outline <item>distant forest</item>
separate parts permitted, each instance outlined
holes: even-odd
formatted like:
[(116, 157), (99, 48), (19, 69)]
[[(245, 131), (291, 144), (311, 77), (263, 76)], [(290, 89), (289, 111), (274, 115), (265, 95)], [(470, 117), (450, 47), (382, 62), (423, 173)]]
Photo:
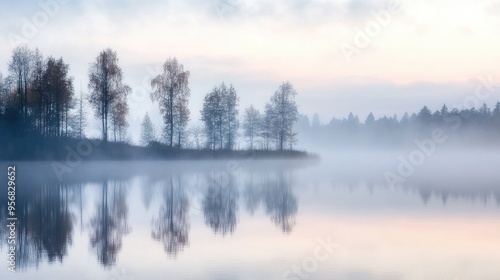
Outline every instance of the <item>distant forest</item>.
[(364, 121), (352, 113), (342, 119), (334, 118), (327, 124), (320, 124), (319, 117), (315, 113), (311, 122), (307, 116), (299, 115), (296, 128), (302, 140), (312, 144), (326, 146), (338, 145), (342, 146), (395, 147), (413, 144), (417, 139), (430, 138), (434, 129), (439, 129), (443, 131), (449, 144), (472, 146), (489, 146), (500, 145), (500, 102), (497, 102), (493, 109), (484, 104), (479, 108), (450, 109), (445, 103), (439, 110), (432, 111), (425, 105), (419, 112), (410, 114), (406, 113), (399, 119), (397, 115), (376, 118), (371, 112)]
[[(453, 141), (463, 143), (500, 144), (500, 101), (493, 109), (484, 104), (481, 108), (449, 109), (445, 104), (440, 110), (432, 111), (425, 106), (420, 112), (410, 115), (375, 118), (371, 113), (363, 122), (352, 113), (345, 119), (333, 119), (327, 124), (320, 124), (317, 113), (310, 122), (308, 117), (300, 114), (295, 99), (298, 94), (290, 82), (282, 82), (261, 111), (251, 105), (240, 114), (238, 93), (232, 84), (220, 83), (205, 95), (201, 115), (201, 126), (189, 126), (190, 73), (176, 58), (169, 58), (164, 62), (161, 73), (151, 79), (151, 100), (157, 104), (163, 117), (163, 123), (154, 124), (146, 113), (141, 124), (141, 145), (160, 152), (170, 152), (182, 150), (213, 151), (253, 150), (268, 151), (294, 151), (300, 135), (301, 147), (360, 145), (392, 147), (412, 143), (418, 137), (429, 137), (434, 128), (446, 129), (447, 136), (456, 136)], [(86, 92), (75, 93), (74, 79), (69, 73), (70, 67), (62, 58), (44, 57), (38, 49), (31, 50), (27, 45), (14, 48), (8, 67), (8, 74), (4, 77), (0, 72), (0, 157), (13, 158), (22, 153), (25, 158), (50, 158), (58, 155), (47, 155), (47, 151), (57, 150), (60, 155), (63, 144), (74, 144), (87, 138), (85, 134), (89, 119), (87, 112), (91, 112), (98, 121), (102, 137), (93, 140), (105, 143), (105, 151), (113, 143), (120, 144), (122, 148), (113, 152), (118, 153), (131, 146), (130, 136), (127, 132), (128, 124), (130, 86), (124, 83), (117, 53), (109, 48), (101, 51), (89, 65)]]

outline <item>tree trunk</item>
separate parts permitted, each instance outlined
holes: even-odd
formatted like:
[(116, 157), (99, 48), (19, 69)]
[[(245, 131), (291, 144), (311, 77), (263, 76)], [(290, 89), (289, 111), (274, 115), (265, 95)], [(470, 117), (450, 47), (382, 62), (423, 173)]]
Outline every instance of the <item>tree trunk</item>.
[(174, 112), (173, 111), (173, 89), (174, 91), (173, 87), (170, 87), (169, 92), (170, 97), (169, 102), (169, 106), (170, 114), (169, 118), (170, 130), (170, 136), (169, 134), (170, 140), (170, 147), (173, 147), (174, 124), (173, 119)]
[(181, 149), (181, 132), (179, 129), (178, 136), (178, 148)]
[(283, 132), (280, 132), (280, 151), (284, 150), (283, 149), (283, 145), (284, 139), (283, 140), (284, 136), (283, 138)]

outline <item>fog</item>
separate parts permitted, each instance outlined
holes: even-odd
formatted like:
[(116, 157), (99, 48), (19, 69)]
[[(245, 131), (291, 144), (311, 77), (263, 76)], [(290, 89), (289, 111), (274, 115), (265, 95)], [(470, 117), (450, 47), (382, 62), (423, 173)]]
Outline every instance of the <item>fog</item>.
[[(337, 275), (351, 279), (387, 279), (386, 274), (399, 275), (396, 279), (414, 279), (413, 271), (428, 271), (429, 275), (439, 279), (455, 272), (463, 260), (477, 264), (462, 271), (463, 275), (473, 276), (484, 275), (481, 279), (496, 279), (498, 273), (488, 270), (490, 259), (495, 259), (491, 244), (498, 244), (497, 212), (500, 206), (500, 175), (494, 167), (500, 165), (500, 150), (486, 149), (466, 150), (438, 149), (420, 162), (414, 151), (405, 149), (322, 149), (318, 158), (278, 160), (267, 160), (250, 157), (230, 160), (86, 161), (69, 163), (70, 171), (59, 177), (54, 166), (57, 162), (2, 162), (0, 168), (15, 164), (17, 175), (16, 214), (18, 218), (17, 279), (51, 279), (70, 271), (86, 268), (74, 279), (107, 279), (125, 267), (128, 274), (154, 279), (167, 273), (190, 279), (206, 279), (206, 275), (213, 273), (216, 280), (228, 273), (241, 276), (241, 263), (245, 263), (245, 275), (278, 279), (310, 249), (315, 239), (327, 236), (339, 245), (332, 258), (311, 274), (311, 279), (325, 279)], [(440, 255), (447, 255), (448, 267), (425, 270)], [(6, 196), (0, 196), (1, 216), (6, 217)], [(60, 271), (51, 270), (55, 262), (63, 264)], [(8, 231), (2, 226), (0, 236), (5, 241)], [(380, 255), (381, 250), (391, 250), (391, 255)], [(209, 263), (204, 255), (212, 251)], [(479, 231), (482, 238), (472, 238)], [(438, 243), (443, 237), (450, 241)], [(0, 251), (6, 248), (2, 241)]]
[(16, 268), (15, 275), (1, 267), (0, 279), (26, 280), (71, 279), (178, 279), (320, 279), (376, 280), (467, 279), (498, 280), (500, 237), (500, 106), (498, 66), (500, 43), (500, 2), (489, 0), (380, 1), (376, 0), (265, 0), (73, 1), (61, 0), (11, 1), (0, 1), (3, 40), (0, 59), (0, 174), (9, 175), (0, 194), (0, 255), (6, 256), (9, 269)]
[[(319, 157), (307, 159), (268, 160), (255, 158), (250, 154), (245, 158), (230, 160), (219, 160), (123, 161), (84, 161), (71, 164), (63, 161), (43, 162), (21, 162), (17, 164), (20, 174), (18, 179), (23, 188), (35, 188), (43, 182), (71, 184), (82, 182), (99, 182), (103, 180), (129, 180), (138, 176), (162, 179), (172, 176), (204, 176), (208, 178), (219, 176), (221, 180), (226, 180), (230, 177), (245, 178), (250, 174), (264, 174), (268, 172), (290, 172), (298, 175), (293, 178), (294, 188), (299, 189), (306, 187), (310, 184), (327, 182), (333, 186), (353, 188), (364, 187), (377, 190), (408, 190), (440, 196), (467, 197), (495, 197), (499, 200), (500, 190), (500, 176), (495, 167), (500, 165), (500, 148), (479, 148), (464, 150), (456, 147), (438, 146), (432, 149), (424, 150), (432, 145), (422, 148), (416, 145), (415, 147), (375, 149), (369, 148), (337, 148), (314, 150)], [(57, 164), (69, 164), (71, 169), (59, 176)]]

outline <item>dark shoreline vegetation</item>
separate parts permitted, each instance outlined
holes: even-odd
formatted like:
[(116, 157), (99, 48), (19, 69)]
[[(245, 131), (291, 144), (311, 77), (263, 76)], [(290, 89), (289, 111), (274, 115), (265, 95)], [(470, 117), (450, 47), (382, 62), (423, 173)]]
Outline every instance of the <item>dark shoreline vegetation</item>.
[(312, 160), (319, 159), (318, 155), (304, 151), (290, 150), (235, 150), (183, 149), (171, 148), (162, 143), (156, 142), (152, 143), (146, 147), (133, 145), (125, 143), (104, 142), (98, 139), (84, 139), (80, 140), (71, 138), (57, 138), (47, 139), (38, 137), (36, 141), (32, 138), (24, 138), (14, 141), (0, 142), (3, 148), (0, 151), (0, 160), (5, 161), (71, 161), (75, 162), (86, 161), (123, 160), (127, 161), (134, 160), (158, 160), (231, 159), (242, 160), (265, 159), (308, 159)]

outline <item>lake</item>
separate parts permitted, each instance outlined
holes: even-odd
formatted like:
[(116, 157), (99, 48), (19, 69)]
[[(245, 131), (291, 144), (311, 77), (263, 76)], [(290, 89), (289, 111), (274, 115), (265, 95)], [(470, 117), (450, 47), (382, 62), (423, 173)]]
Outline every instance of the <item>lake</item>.
[[(380, 152), (369, 155), (359, 152), (332, 152), (321, 160), (255, 160), (251, 158), (229, 161), (88, 162), (68, 165), (63, 162), (65, 172), (54, 171), (54, 162), (16, 162), (16, 273), (9, 272), (5, 261), (0, 271), (0, 279), (269, 279), (424, 280), (500, 279), (500, 190), (499, 153), (483, 152), (437, 155), (420, 166), (398, 186), (389, 186), (384, 175), (388, 171), (397, 174), (399, 152)], [(7, 259), (9, 229), (5, 226), (0, 226), (1, 254)], [(7, 225), (7, 187), (1, 195), (0, 221)], [(6, 181), (7, 163), (2, 163), (2, 186)]]

